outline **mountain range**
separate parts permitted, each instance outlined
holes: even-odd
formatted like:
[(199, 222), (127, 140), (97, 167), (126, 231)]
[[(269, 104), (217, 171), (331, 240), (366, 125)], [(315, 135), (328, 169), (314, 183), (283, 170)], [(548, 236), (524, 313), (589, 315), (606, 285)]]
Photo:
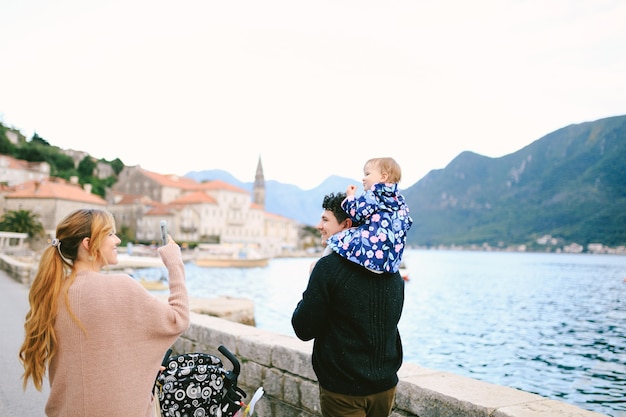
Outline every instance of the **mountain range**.
[[(486, 157), (472, 152), (462, 152), (444, 168), (431, 171), (416, 183), (402, 190), (414, 221), (407, 238), (408, 244), (424, 246), (453, 245), (488, 245), (495, 247), (514, 245), (533, 245), (540, 237), (549, 235), (563, 243), (577, 243), (583, 245), (596, 242), (611, 246), (626, 245), (626, 177), (624, 173), (626, 162), (626, 116), (615, 116), (594, 121), (567, 126), (548, 134), (516, 152), (497, 158)], [(266, 181), (266, 210), (311, 225), (318, 224), (323, 196), (328, 193), (344, 191), (349, 184), (360, 184), (360, 180), (331, 176), (316, 188), (305, 191), (296, 186), (275, 181)], [(251, 192), (254, 183), (242, 183), (227, 172), (219, 170), (189, 172), (186, 176), (199, 181), (219, 179)]]

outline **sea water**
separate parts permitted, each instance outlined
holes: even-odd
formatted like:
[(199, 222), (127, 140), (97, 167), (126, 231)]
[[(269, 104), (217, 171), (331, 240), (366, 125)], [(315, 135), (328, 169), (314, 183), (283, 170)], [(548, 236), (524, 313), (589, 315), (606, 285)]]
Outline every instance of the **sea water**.
[[(405, 287), (405, 306), (399, 326), (403, 342), (405, 361), (429, 368), (449, 372), (500, 385), (516, 388), (614, 417), (626, 417), (626, 257), (615, 255), (406, 250), (405, 256), (410, 278)], [(190, 296), (211, 298), (220, 296), (243, 297), (254, 301), (257, 328), (295, 336), (290, 323), (291, 315), (307, 284), (309, 267), (314, 258), (279, 258), (271, 260), (269, 267), (247, 269), (225, 268), (202, 268), (189, 263), (185, 265)]]

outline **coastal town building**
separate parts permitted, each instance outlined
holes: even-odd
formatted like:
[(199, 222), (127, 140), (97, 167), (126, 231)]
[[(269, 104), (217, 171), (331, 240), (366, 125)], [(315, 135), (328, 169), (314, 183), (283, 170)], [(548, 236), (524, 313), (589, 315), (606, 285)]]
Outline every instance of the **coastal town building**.
[(21, 141), (25, 141), (26, 139), (22, 133), (19, 130), (15, 129), (9, 128), (5, 131), (5, 135), (9, 142), (14, 145), (18, 145)]
[(36, 215), (49, 236), (54, 236), (57, 224), (71, 211), (81, 208), (107, 208), (107, 201), (92, 193), (90, 183), (81, 188), (76, 177), (69, 182), (60, 178), (50, 177), (44, 179), (30, 180), (6, 189), (3, 193), (2, 203), (3, 201), (2, 213), (7, 211), (28, 210)]
[(295, 220), (264, 211), (263, 205), (252, 199), (261, 196), (264, 203), (265, 188), (261, 162), (259, 158), (252, 196), (248, 191), (219, 180), (199, 182), (189, 178), (172, 175), (165, 175), (146, 170), (139, 166), (127, 167), (121, 172), (118, 180), (108, 193), (109, 210), (115, 215), (119, 222), (118, 227), (125, 227), (141, 241), (158, 241), (160, 220), (167, 220), (169, 233), (180, 241), (235, 245), (245, 249), (251, 249), (270, 257), (281, 255), (297, 250), (299, 245), (299, 223)]
[(48, 235), (53, 236), (57, 223), (70, 211), (80, 208), (105, 208), (115, 215), (117, 230), (139, 242), (157, 242), (160, 237), (160, 221), (167, 220), (169, 233), (178, 241), (185, 242), (226, 244), (254, 250), (269, 257), (287, 254), (298, 249), (300, 225), (298, 221), (264, 211), (265, 187), (260, 157), (258, 162), (253, 193), (219, 180), (200, 182), (185, 177), (155, 173), (136, 166), (126, 167), (120, 174), (116, 183), (108, 192), (105, 199), (91, 193), (91, 185), (80, 186), (76, 177), (69, 181), (49, 176), (49, 164), (43, 163), (38, 166), (1, 154), (0, 161), (6, 169), (0, 169), (0, 214), (10, 210), (29, 210), (38, 216)]
[(2, 154), (0, 157), (0, 183), (11, 186), (33, 180), (38, 180), (40, 181), (48, 178), (50, 174), (50, 165), (46, 162), (30, 162), (17, 159), (11, 156)]

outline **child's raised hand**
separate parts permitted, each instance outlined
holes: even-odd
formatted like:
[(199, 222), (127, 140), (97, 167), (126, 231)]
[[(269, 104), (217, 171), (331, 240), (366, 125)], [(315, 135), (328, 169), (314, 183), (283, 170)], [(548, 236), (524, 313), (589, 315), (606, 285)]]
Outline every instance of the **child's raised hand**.
[(346, 194), (348, 197), (353, 196), (355, 195), (357, 190), (357, 186), (353, 185), (349, 185), (346, 190)]

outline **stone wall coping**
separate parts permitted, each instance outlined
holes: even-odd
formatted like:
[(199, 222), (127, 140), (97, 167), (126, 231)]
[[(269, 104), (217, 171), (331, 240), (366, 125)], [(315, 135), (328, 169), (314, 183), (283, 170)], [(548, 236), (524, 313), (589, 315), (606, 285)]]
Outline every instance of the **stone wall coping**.
[[(270, 415), (259, 411), (259, 415), (304, 416), (320, 416), (317, 380), (311, 366), (312, 341), (305, 342), (293, 337), (222, 319), (192, 312), (190, 327), (180, 339), (180, 349), (191, 351), (216, 351), (221, 343), (234, 353), (240, 361), (242, 369), (241, 383), (248, 387), (247, 392), (252, 392), (259, 386), (264, 386), (266, 400), (274, 404), (265, 406)], [(450, 416), (479, 417), (599, 417), (603, 415), (568, 404), (516, 389), (497, 385), (450, 373), (426, 368), (410, 363), (404, 363), (399, 372), (400, 381), (396, 393), (396, 403), (392, 417), (446, 417)]]

